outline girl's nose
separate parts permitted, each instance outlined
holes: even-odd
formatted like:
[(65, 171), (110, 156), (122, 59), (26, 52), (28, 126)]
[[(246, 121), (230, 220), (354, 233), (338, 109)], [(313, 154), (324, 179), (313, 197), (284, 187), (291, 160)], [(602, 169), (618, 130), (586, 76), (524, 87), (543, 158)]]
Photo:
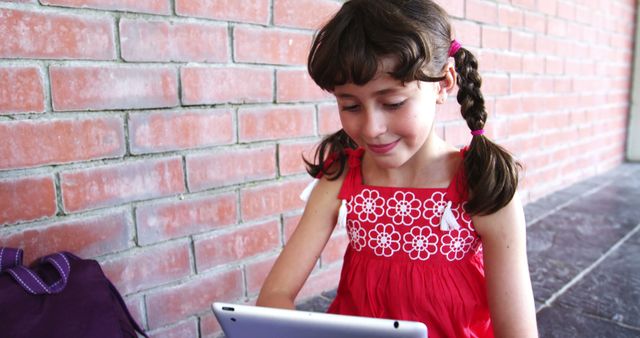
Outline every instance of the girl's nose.
[(379, 112), (375, 111), (370, 111), (366, 112), (366, 118), (362, 125), (363, 135), (367, 138), (373, 139), (385, 133), (387, 128), (386, 121), (384, 115)]

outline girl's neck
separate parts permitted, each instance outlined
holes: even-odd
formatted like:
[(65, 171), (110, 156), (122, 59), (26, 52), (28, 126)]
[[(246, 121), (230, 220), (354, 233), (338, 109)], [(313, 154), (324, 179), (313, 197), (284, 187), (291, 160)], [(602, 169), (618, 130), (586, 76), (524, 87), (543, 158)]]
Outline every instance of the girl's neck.
[(375, 165), (373, 161), (367, 159), (367, 155), (363, 158), (362, 171), (364, 183), (369, 185), (402, 187), (421, 188), (446, 188), (453, 178), (462, 158), (458, 156), (459, 150), (449, 144), (433, 133), (425, 143), (412, 158), (401, 166), (396, 168), (382, 168)]

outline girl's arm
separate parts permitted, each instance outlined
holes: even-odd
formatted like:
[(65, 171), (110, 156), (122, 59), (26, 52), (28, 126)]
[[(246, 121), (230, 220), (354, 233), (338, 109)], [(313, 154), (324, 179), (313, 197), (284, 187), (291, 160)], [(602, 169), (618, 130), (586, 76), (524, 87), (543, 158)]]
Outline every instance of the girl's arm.
[(490, 215), (472, 217), (475, 227), (483, 242), (483, 252), (489, 304), (494, 331), (496, 337), (538, 337), (537, 330), (535, 307), (527, 260), (526, 243), (526, 226), (523, 209), (517, 193), (505, 207)]
[(332, 181), (322, 178), (312, 192), (298, 226), (288, 241), (262, 286), (256, 305), (263, 306), (294, 309), (294, 300), (306, 280), (313, 269), (335, 226), (340, 202), (337, 197), (342, 184), (343, 178)]

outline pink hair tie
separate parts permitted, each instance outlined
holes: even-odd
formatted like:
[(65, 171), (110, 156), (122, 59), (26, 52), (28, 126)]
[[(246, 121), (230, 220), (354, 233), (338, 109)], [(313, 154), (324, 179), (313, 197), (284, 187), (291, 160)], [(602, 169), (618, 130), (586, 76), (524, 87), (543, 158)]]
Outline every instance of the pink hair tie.
[(458, 51), (461, 47), (461, 45), (458, 41), (454, 39), (451, 43), (449, 51), (449, 56), (453, 57)]
[(471, 133), (473, 136), (477, 136), (482, 135), (484, 134), (484, 130), (482, 129), (477, 129), (479, 130), (475, 130), (471, 131)]

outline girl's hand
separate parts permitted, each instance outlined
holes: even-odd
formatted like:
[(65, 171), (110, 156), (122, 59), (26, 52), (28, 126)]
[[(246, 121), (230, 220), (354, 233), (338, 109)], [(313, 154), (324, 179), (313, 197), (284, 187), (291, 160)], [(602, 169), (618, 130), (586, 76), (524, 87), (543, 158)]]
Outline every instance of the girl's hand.
[(537, 330), (535, 307), (528, 266), (526, 247), (526, 226), (523, 209), (517, 193), (505, 207), (491, 215), (472, 217), (475, 227), (482, 240), (485, 272), (487, 284), (488, 298), (495, 337), (538, 337)]

